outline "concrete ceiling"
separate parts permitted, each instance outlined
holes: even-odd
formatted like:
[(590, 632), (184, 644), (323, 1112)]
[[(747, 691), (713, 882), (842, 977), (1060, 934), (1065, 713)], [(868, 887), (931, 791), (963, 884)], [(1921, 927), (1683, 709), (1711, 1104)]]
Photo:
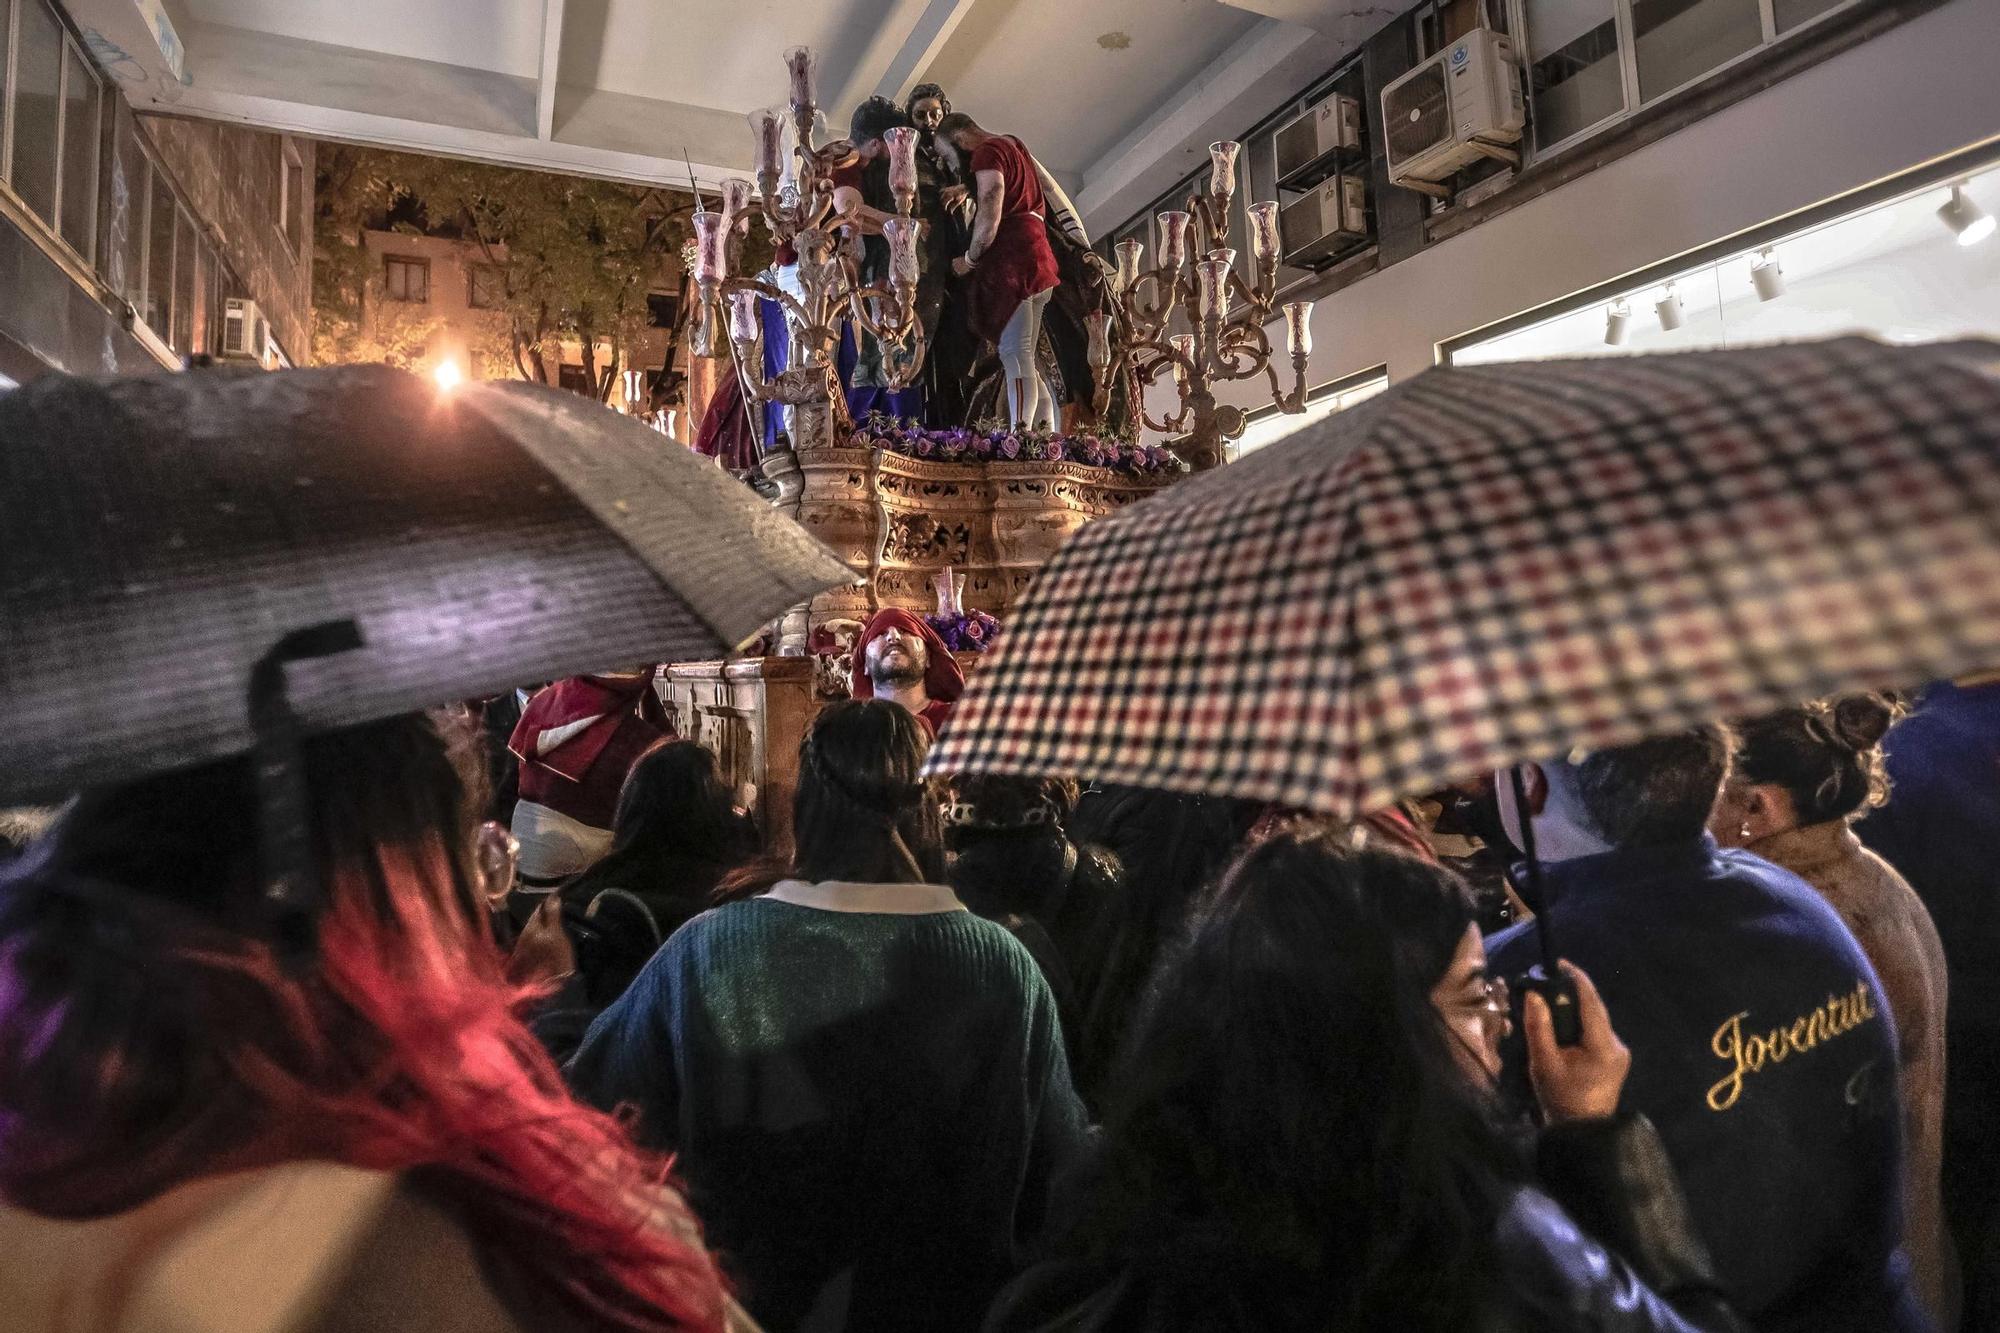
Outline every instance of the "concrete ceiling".
[[(1116, 222), (1186, 170), (1211, 138), (1239, 132), (1272, 110), (1389, 18), (1388, 10), (1356, 0), (716, 0), (63, 0), (100, 59), (139, 109), (221, 118), (309, 135), (643, 181), (685, 181), (684, 155), (706, 183), (749, 167), (745, 112), (785, 99), (781, 50), (803, 42), (821, 53), (820, 94), (836, 134), (856, 101), (875, 92), (899, 98), (920, 80), (943, 82), (957, 107), (1022, 138), (1064, 179), (1095, 226)], [(141, 13), (147, 4), (164, 13), (173, 34), (163, 42)]]

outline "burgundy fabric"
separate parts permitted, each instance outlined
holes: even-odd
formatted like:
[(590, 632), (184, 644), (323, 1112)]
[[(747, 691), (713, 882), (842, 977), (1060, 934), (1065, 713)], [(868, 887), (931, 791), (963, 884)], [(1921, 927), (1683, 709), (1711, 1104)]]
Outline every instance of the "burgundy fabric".
[[(596, 828), (612, 828), (619, 794), (632, 766), (648, 750), (671, 733), (639, 712), (651, 687), (650, 675), (641, 678), (577, 677), (559, 681), (533, 696), (509, 742), (509, 749), (521, 760), (520, 797)], [(567, 725), (601, 714), (600, 721), (581, 730), (546, 755), (536, 755), (535, 739), (545, 731)]]
[(757, 443), (738, 377), (733, 371), (723, 375), (710, 401), (691, 446), (694, 451), (705, 456), (718, 459), (723, 467), (733, 472), (742, 472), (757, 468), (760, 456)]
[(964, 689), (965, 676), (948, 648), (934, 629), (913, 613), (897, 608), (886, 608), (879, 611), (868, 621), (855, 645), (850, 676), (850, 693), (855, 699), (875, 698), (873, 685), (865, 666), (868, 645), (891, 629), (899, 629), (920, 636), (926, 644), (928, 659), (924, 688), (932, 701), (917, 714), (935, 736), (949, 716), (953, 705)]
[(972, 151), (972, 171), (999, 171), (1003, 181), (1001, 220), (993, 240), (980, 256), (969, 279), (971, 308), (969, 321), (975, 333), (995, 344), (1021, 301), (1058, 285), (1060, 274), (1045, 230), (1046, 204), (1032, 158), (1019, 140), (1009, 136), (994, 136)]

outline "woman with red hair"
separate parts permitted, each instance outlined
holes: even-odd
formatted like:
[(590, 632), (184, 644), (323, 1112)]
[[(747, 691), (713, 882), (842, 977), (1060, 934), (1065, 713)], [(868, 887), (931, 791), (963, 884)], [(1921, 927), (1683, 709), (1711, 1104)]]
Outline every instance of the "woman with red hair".
[(662, 1161), (639, 1152), (616, 1121), (576, 1103), (514, 1012), (523, 995), (508, 983), (483, 918), (471, 850), (473, 757), (426, 717), (413, 715), (324, 734), (302, 743), (321, 905), (302, 942), (274, 922), (260, 889), (256, 785), (250, 761), (237, 759), (86, 794), (0, 878), (0, 1250), (0, 1302), (12, 1330), (227, 1330), (713, 1330), (744, 1326)]

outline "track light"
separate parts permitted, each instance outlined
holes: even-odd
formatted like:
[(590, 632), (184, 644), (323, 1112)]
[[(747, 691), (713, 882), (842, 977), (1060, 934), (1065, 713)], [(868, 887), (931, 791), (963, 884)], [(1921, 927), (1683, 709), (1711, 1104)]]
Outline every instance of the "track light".
[(1664, 297), (1655, 304), (1656, 313), (1662, 330), (1671, 332), (1683, 326), (1685, 313), (1683, 301), (1672, 283), (1667, 283)]
[(1630, 310), (1628, 303), (1621, 300), (1607, 308), (1604, 344), (1612, 346), (1619, 346), (1625, 343), (1629, 334)]
[(1949, 200), (1938, 211), (1938, 216), (1955, 235), (1959, 246), (1969, 247), (1992, 236), (1996, 229), (1996, 221), (1967, 195), (1963, 183), (1952, 186)]
[(1758, 299), (1762, 302), (1772, 301), (1785, 294), (1786, 284), (1780, 263), (1773, 248), (1766, 248), (1761, 253), (1761, 258), (1752, 265), (1751, 277)]

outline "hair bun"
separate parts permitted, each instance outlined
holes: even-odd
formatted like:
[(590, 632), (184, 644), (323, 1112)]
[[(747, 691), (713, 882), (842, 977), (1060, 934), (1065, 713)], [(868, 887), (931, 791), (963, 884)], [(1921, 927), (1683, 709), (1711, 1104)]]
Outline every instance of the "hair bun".
[(1829, 716), (1830, 728), (1837, 741), (1859, 753), (1870, 750), (1880, 743), (1895, 718), (1895, 712), (1888, 700), (1876, 693), (1858, 693), (1842, 696), (1832, 703)]

